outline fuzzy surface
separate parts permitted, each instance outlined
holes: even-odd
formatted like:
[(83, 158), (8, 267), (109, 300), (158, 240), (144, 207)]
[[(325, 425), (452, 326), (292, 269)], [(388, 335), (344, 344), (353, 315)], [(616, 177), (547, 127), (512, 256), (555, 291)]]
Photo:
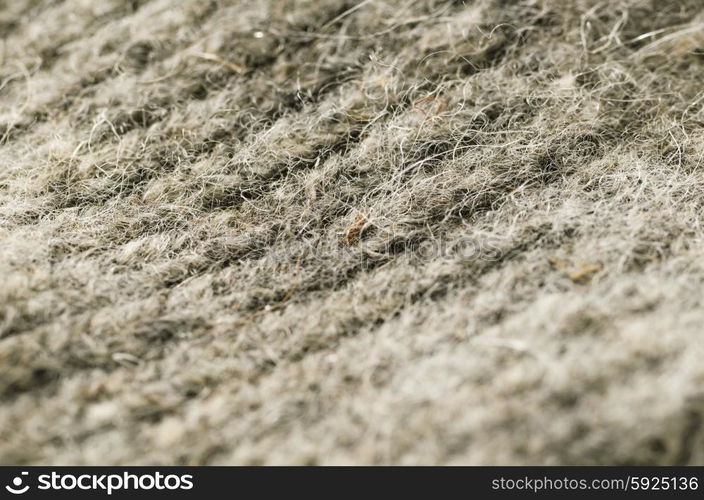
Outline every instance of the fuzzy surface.
[(1, 0), (0, 10), (0, 463), (47, 464), (704, 464), (704, 226), (704, 7), (701, 0), (476, 0), (239, 0)]

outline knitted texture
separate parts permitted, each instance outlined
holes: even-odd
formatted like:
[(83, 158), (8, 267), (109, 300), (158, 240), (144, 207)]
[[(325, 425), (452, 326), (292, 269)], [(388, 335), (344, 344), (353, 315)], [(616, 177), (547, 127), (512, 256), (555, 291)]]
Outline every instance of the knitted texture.
[(0, 0), (0, 462), (6, 464), (454, 464), (704, 464), (704, 226), (704, 17), (702, 0), (414, 0)]

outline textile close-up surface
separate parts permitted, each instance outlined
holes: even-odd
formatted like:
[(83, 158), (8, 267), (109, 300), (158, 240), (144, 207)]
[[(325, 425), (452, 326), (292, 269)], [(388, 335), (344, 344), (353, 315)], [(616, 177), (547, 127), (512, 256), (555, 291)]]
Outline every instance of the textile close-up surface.
[(363, 0), (0, 0), (0, 464), (537, 464), (704, 464), (704, 3), (700, 0)]

